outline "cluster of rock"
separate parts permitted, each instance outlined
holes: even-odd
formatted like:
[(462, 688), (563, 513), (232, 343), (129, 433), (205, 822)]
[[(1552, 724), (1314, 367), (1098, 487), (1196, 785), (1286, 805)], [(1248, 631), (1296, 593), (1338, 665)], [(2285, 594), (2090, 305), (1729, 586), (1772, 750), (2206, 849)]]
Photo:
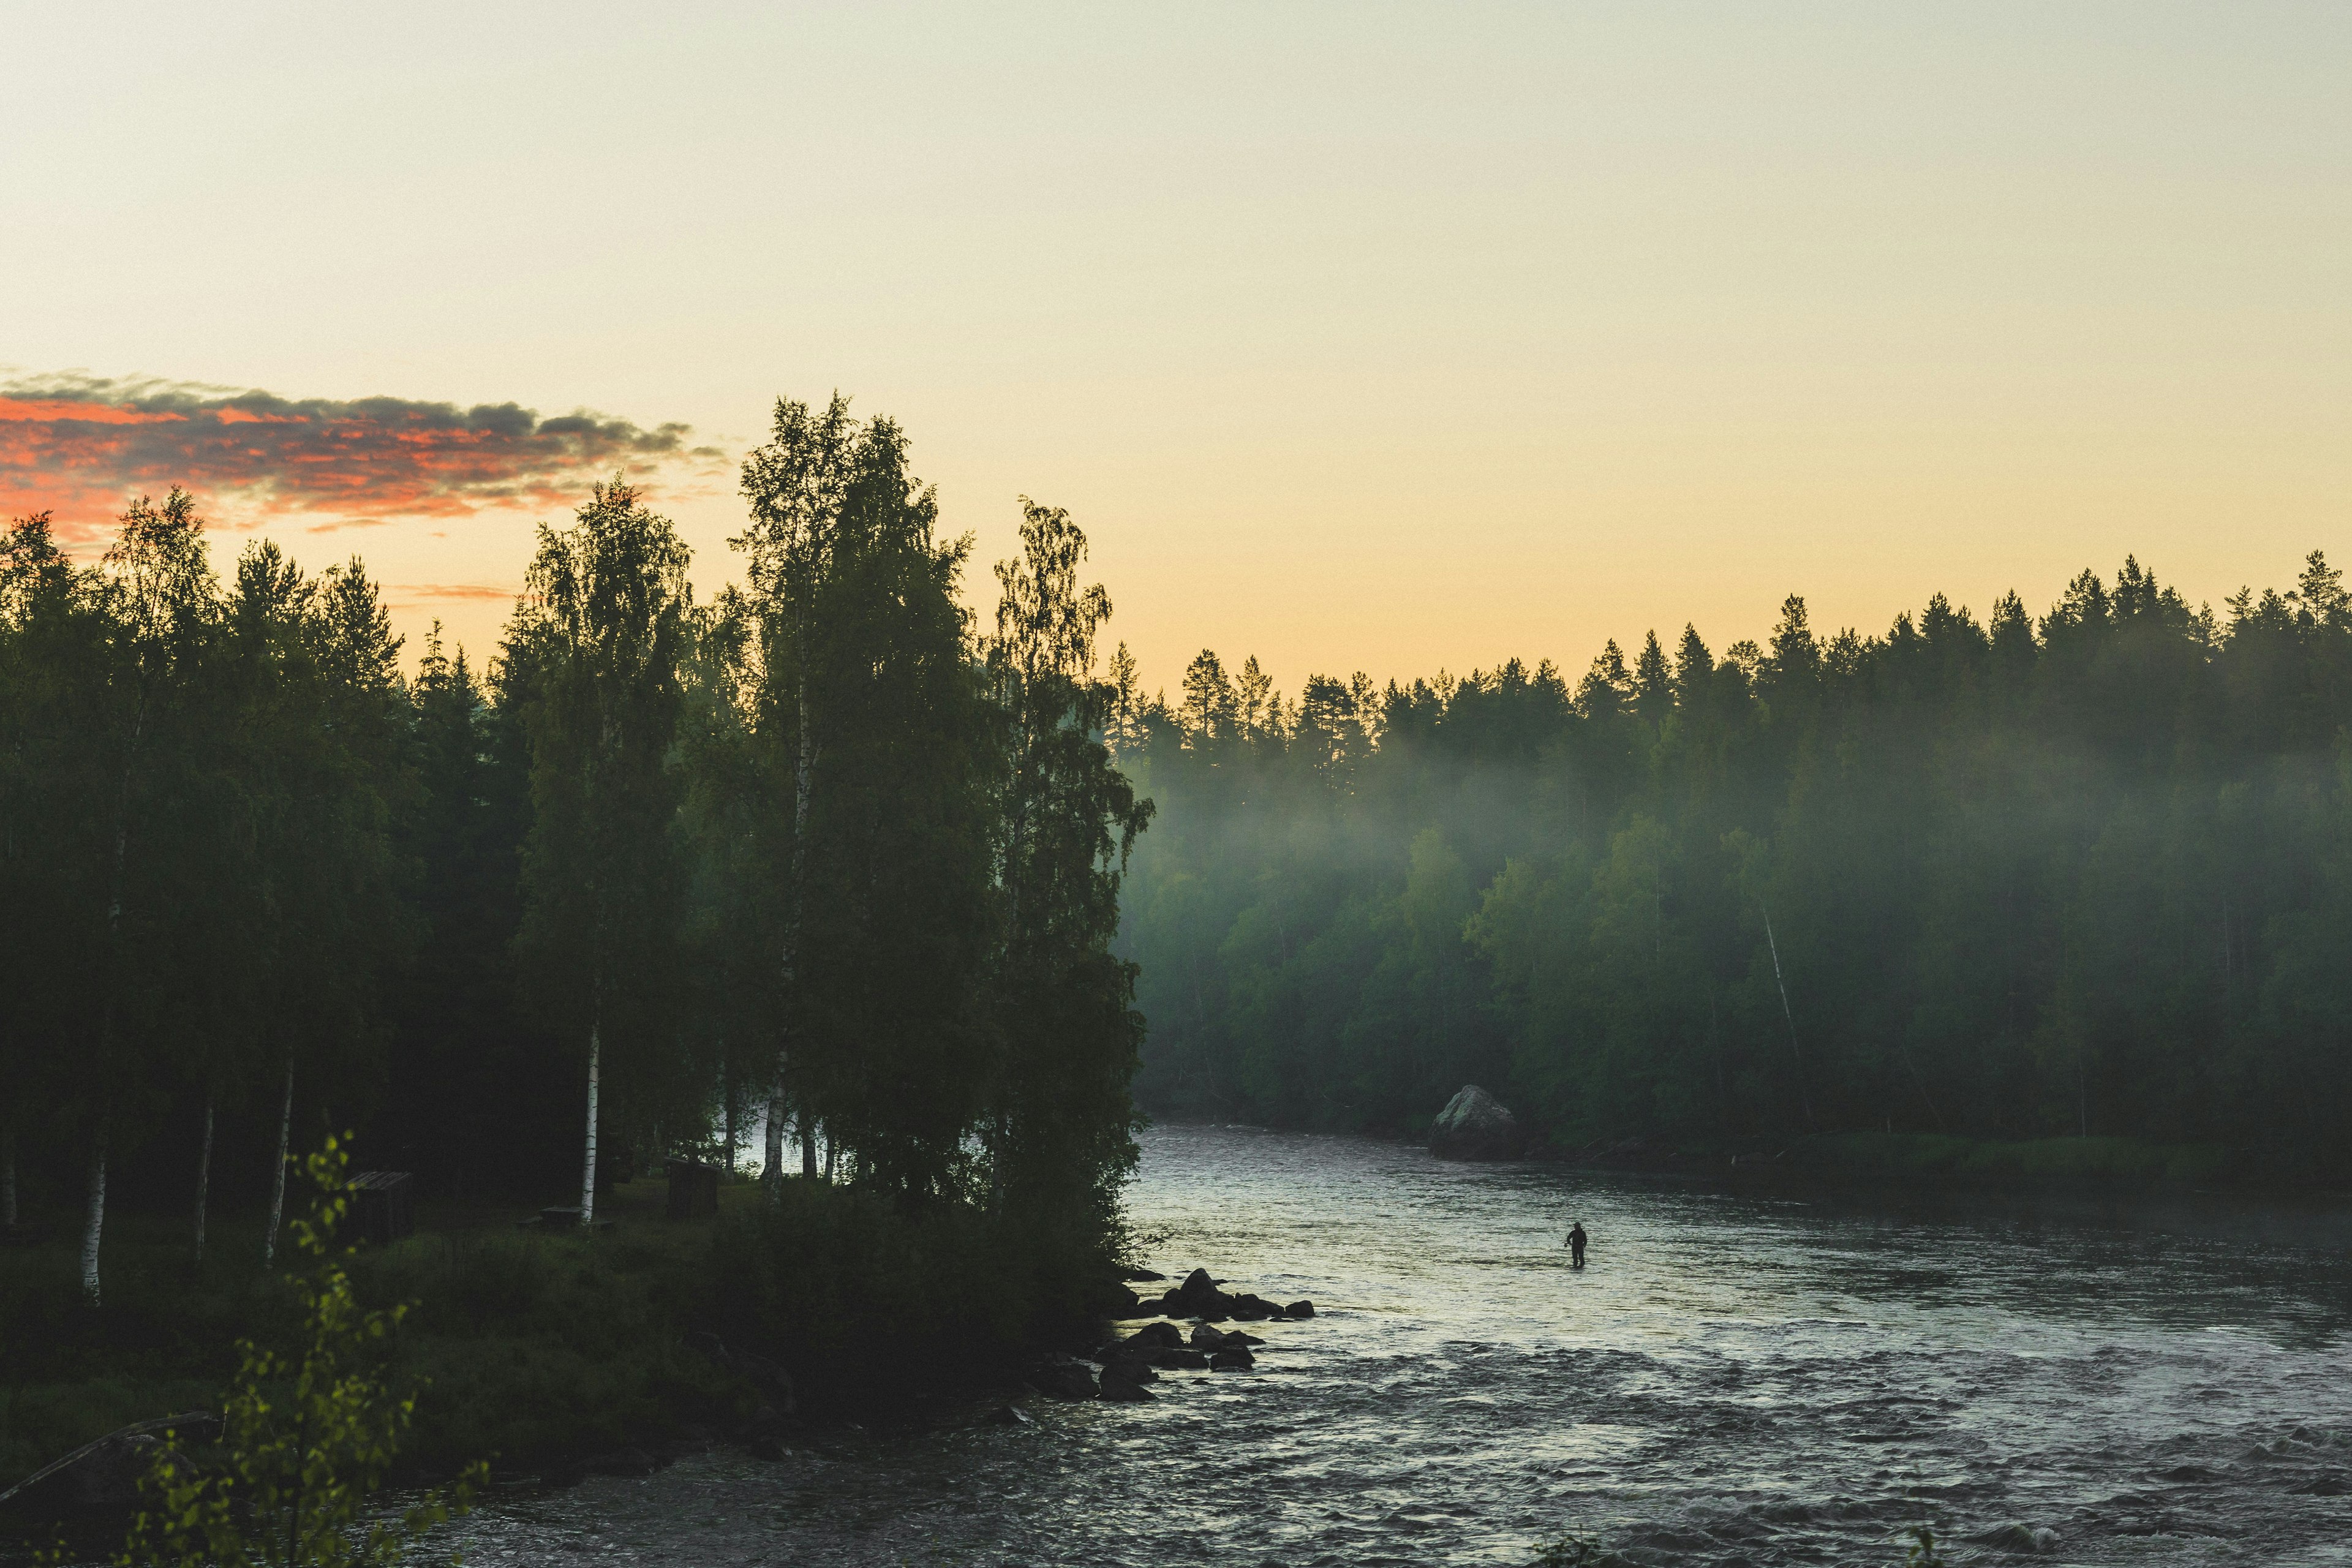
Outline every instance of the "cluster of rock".
[(1249, 1293), (1227, 1293), (1202, 1269), (1195, 1269), (1181, 1284), (1166, 1291), (1151, 1308), (1171, 1318), (1194, 1319), (1189, 1332), (1174, 1321), (1154, 1321), (1102, 1345), (1087, 1359), (1059, 1356), (1033, 1370), (1028, 1381), (1036, 1391), (1053, 1399), (1144, 1402), (1155, 1397), (1146, 1385), (1158, 1381), (1162, 1371), (1251, 1371), (1257, 1364), (1252, 1348), (1266, 1342), (1240, 1329), (1219, 1330), (1217, 1322), (1312, 1319), (1316, 1314), (1311, 1300), (1278, 1304)]
[(1170, 1317), (1196, 1319), (1212, 1323), (1230, 1321), (1253, 1321), (1296, 1318), (1311, 1318), (1315, 1315), (1312, 1301), (1302, 1300), (1284, 1305), (1247, 1293), (1227, 1293), (1202, 1268), (1196, 1268), (1178, 1285), (1166, 1290), (1155, 1302), (1137, 1299), (1133, 1307), (1138, 1315), (1151, 1310)]

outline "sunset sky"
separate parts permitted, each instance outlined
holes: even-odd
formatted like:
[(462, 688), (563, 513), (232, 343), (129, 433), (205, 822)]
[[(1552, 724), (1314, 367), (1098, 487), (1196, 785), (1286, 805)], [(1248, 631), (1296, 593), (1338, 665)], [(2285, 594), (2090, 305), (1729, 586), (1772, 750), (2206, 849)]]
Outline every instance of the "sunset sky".
[(2195, 600), (2291, 578), (2305, 551), (2352, 553), (2352, 5), (1318, 5), (43, 6), (12, 16), (0, 214), (0, 514), (47, 507), (87, 549), (129, 494), (184, 480), (221, 524), (220, 563), (258, 530), (314, 568), (361, 553), (413, 639), (436, 615), (478, 656), (493, 642), (542, 518), (562, 520), (595, 473), (628, 468), (687, 531), (706, 590), (733, 572), (734, 466), (780, 395), (897, 416), (952, 529), (975, 532), (981, 564), (1010, 549), (1024, 492), (1073, 510), (1150, 684), (1173, 686), (1192, 652), (1256, 653), (1292, 693), (1310, 669), (1401, 676), (1549, 656), (1579, 672), (1603, 641), (1696, 623), (1715, 647), (1765, 632), (1784, 593), (1806, 594), (1818, 625), (1876, 630), (1938, 589), (1979, 609), (2011, 585), (2041, 610), (2074, 572), (2137, 555)]

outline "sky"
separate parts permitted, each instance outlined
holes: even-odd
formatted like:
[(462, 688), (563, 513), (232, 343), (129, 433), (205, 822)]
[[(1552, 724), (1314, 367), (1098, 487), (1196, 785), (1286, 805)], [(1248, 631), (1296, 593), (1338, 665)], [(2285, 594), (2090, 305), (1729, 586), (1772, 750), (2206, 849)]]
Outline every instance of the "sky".
[(216, 561), (267, 535), (314, 569), (361, 555), (415, 648), (434, 617), (479, 658), (493, 645), (543, 521), (562, 522), (598, 475), (627, 471), (686, 533), (704, 593), (736, 574), (734, 468), (782, 396), (896, 416), (951, 530), (975, 535), (974, 605), (1015, 540), (1023, 495), (1071, 510), (1150, 686), (1174, 688), (1193, 652), (1256, 656), (1290, 692), (1312, 671), (1402, 677), (1549, 657), (1577, 674), (1602, 644), (1695, 623), (1715, 647), (1767, 632), (1786, 593), (1805, 595), (1817, 627), (1875, 630), (1939, 590), (1981, 612), (2007, 588), (2044, 609), (2075, 572), (2137, 556), (2195, 602), (2293, 578), (2305, 552), (2352, 552), (2352, 5), (2327, 4), (1618, 5), (264, 5), (25, 6), (9, 22), (8, 132), (0, 153), (0, 514), (46, 508), (86, 552), (129, 495), (185, 482), (217, 524)]

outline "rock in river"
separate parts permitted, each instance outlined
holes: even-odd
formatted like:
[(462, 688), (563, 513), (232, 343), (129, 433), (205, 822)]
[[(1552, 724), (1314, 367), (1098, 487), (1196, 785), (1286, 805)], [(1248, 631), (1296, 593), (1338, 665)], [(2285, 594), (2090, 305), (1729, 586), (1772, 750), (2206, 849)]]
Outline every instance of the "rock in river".
[(1129, 1363), (1114, 1362), (1104, 1366), (1098, 1396), (1105, 1402), (1149, 1402), (1155, 1397), (1134, 1375), (1135, 1369)]
[(1097, 1398), (1098, 1391), (1093, 1371), (1083, 1363), (1067, 1361), (1045, 1363), (1031, 1372), (1027, 1380), (1032, 1387), (1048, 1397), (1066, 1401), (1080, 1401)]
[(1429, 1148), (1438, 1158), (1470, 1161), (1515, 1160), (1521, 1156), (1527, 1140), (1511, 1113), (1482, 1088), (1467, 1084), (1454, 1096), (1432, 1125)]

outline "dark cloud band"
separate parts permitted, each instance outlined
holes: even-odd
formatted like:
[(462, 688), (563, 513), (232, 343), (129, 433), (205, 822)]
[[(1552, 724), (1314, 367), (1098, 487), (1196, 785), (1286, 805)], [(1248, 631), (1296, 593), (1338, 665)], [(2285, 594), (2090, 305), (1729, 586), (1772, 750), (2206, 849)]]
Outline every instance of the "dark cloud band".
[(723, 458), (716, 448), (691, 447), (689, 427), (670, 423), (648, 428), (584, 412), (546, 418), (511, 403), (468, 407), (397, 398), (289, 399), (270, 394), (150, 380), (107, 380), (69, 374), (0, 381), (0, 516), (51, 510), (66, 537), (87, 533), (120, 512), (127, 497), (181, 485), (215, 502), (253, 514), (304, 513), (331, 527), (422, 516), (457, 517), (489, 508), (557, 506), (599, 475), (677, 464), (706, 466)]

